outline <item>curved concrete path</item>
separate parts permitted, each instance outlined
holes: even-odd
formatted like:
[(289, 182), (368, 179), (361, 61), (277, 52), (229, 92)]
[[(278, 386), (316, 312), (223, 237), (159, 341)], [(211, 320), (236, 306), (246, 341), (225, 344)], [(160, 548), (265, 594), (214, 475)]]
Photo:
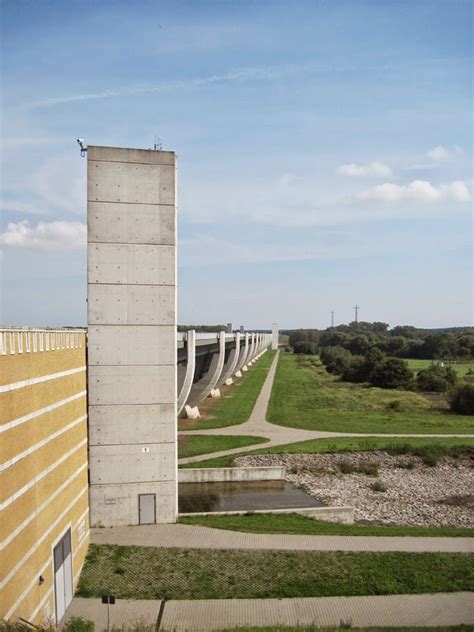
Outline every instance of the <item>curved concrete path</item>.
[(342, 536), (275, 534), (259, 534), (224, 530), (192, 525), (176, 524), (155, 524), (147, 525), (91, 529), (91, 544), (111, 544), (125, 546), (142, 546), (168, 548), (203, 549), (287, 550), (314, 551), (328, 551), (419, 552), (474, 553), (474, 538), (462, 537), (444, 537)]
[(267, 421), (266, 416), (280, 352), (277, 352), (248, 421), (238, 425), (209, 429), (186, 431), (180, 431), (179, 435), (200, 435), (204, 434), (215, 435), (246, 436), (266, 437), (269, 441), (259, 447), (249, 446), (205, 454), (193, 457), (179, 459), (179, 464), (186, 464), (224, 456), (236, 455), (255, 449), (264, 448), (314, 439), (344, 437), (422, 438), (434, 437), (439, 438), (474, 438), (474, 435), (440, 434), (400, 434), (378, 433), (350, 433), (319, 431), (312, 431), (277, 425)]

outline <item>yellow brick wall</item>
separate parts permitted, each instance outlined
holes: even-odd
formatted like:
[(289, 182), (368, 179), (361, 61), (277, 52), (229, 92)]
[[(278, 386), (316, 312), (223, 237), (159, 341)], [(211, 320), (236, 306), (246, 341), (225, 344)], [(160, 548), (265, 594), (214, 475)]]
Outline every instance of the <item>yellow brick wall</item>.
[[(74, 589), (87, 551), (89, 536), (87, 458), (87, 425), (86, 370), (44, 381), (45, 376), (86, 367), (85, 333), (69, 331), (43, 332), (33, 331), (0, 331), (0, 461), (5, 465), (0, 492), (3, 509), (0, 524), (0, 540), (3, 545), (0, 562), (1, 597), (0, 602), (0, 618), (5, 617), (12, 621), (20, 617), (37, 624), (49, 617), (54, 620), (55, 609), (52, 549), (67, 529), (71, 529)], [(40, 382), (23, 385), (17, 383), (34, 379)], [(53, 408), (40, 414), (34, 414), (49, 406)], [(71, 396), (72, 401), (56, 405)]]

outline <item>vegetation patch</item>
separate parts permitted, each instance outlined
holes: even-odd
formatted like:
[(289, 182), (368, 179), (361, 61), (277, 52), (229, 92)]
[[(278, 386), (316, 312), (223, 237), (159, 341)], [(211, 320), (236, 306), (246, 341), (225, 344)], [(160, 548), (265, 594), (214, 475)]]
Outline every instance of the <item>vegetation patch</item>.
[(418, 393), (401, 390), (384, 389), (346, 382), (328, 373), (316, 356), (302, 356), (290, 354), (280, 354), (267, 416), (268, 420), (276, 424), (310, 430), (371, 433), (462, 434), (474, 433), (474, 416), (451, 414), (445, 409), (435, 408), (429, 399)]
[(470, 528), (438, 527), (405, 527), (401, 526), (349, 525), (317, 521), (313, 519), (296, 513), (284, 514), (263, 514), (250, 512), (244, 515), (194, 516), (184, 516), (179, 519), (180, 523), (249, 533), (318, 535), (375, 536), (445, 537), (474, 537), (474, 529)]
[(223, 451), (256, 444), (264, 443), (269, 440), (261, 437), (243, 436), (207, 435), (178, 435), (178, 458), (187, 458), (209, 453)]
[[(150, 547), (91, 545), (94, 557), (88, 556), (80, 578), (77, 595), (84, 597), (99, 597), (104, 594), (112, 594), (121, 599), (204, 599), (310, 597), (348, 595), (408, 594), (465, 591), (474, 589), (472, 560), (468, 554), (422, 553), (374, 553), (291, 551), (166, 549)], [(124, 569), (124, 573), (116, 574), (117, 565)]]
[(234, 378), (234, 385), (221, 387), (222, 397), (215, 399), (209, 398), (202, 402), (199, 407), (203, 418), (196, 420), (179, 419), (178, 430), (197, 430), (230, 426), (240, 424), (248, 420), (266, 378), (276, 351), (269, 350), (240, 378)]
[[(450, 456), (454, 458), (473, 455), (474, 449), (474, 439), (469, 437), (463, 438), (435, 438), (431, 437), (423, 438), (400, 438), (368, 437), (364, 438), (350, 437), (338, 437), (329, 439), (316, 439), (259, 449), (235, 455), (225, 456), (206, 460), (184, 466), (190, 468), (233, 467), (235, 459), (244, 456), (252, 456), (262, 454), (286, 454), (345, 453), (365, 451), (366, 452), (382, 450), (394, 455), (398, 454), (402, 456), (420, 456), (425, 463), (435, 459), (429, 455), (436, 454), (438, 459), (442, 456)], [(411, 465), (406, 469), (412, 469)]]

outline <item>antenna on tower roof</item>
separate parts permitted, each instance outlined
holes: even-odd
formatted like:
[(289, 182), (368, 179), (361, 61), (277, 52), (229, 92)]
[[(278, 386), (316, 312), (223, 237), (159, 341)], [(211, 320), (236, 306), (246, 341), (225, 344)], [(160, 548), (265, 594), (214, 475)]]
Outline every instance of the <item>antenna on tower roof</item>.
[(154, 150), (162, 150), (162, 146), (163, 142), (161, 137), (155, 134), (154, 141)]

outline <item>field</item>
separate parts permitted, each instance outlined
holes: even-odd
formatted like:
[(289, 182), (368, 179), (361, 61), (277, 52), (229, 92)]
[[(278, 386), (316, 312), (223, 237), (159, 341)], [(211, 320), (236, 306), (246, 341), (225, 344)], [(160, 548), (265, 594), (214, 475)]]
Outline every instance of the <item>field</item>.
[(235, 382), (230, 386), (221, 387), (222, 399), (207, 399), (199, 405), (202, 419), (198, 420), (179, 419), (179, 430), (197, 430), (230, 426), (240, 424), (246, 421), (249, 417), (262, 387), (273, 359), (275, 351), (268, 351), (239, 379), (234, 378)]
[[(445, 362), (444, 365), (452, 367), (461, 377), (465, 376), (470, 369), (474, 369), (474, 362), (468, 362), (464, 363), (460, 362)], [(413, 371), (418, 372), (419, 370), (427, 368), (433, 364), (432, 360), (420, 359), (408, 359), (407, 362), (409, 366)]]
[(466, 554), (422, 553), (348, 553), (342, 552), (168, 549), (148, 547), (101, 545), (91, 545), (80, 579), (77, 596), (88, 597), (99, 597), (104, 594), (111, 594), (120, 599), (201, 599), (310, 597), (340, 595), (408, 594), (465, 591), (474, 589), (473, 571), (470, 556)]
[(243, 436), (204, 435), (180, 435), (178, 438), (178, 458), (186, 458), (194, 456), (238, 448), (249, 445), (253, 445), (266, 442), (269, 439), (259, 437)]
[(299, 356), (281, 352), (273, 387), (267, 417), (272, 423), (310, 430), (363, 433), (422, 434), (465, 434), (474, 433), (474, 416), (450, 414), (437, 400), (432, 402), (422, 394), (399, 390), (388, 390), (344, 382), (327, 372), (316, 356)]

